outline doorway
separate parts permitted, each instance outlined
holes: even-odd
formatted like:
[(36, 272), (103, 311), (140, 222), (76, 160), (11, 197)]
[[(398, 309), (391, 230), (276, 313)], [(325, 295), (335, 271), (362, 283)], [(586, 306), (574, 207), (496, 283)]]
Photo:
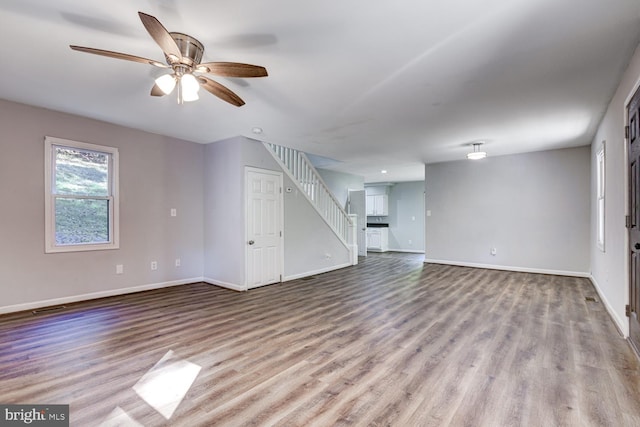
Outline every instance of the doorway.
[(358, 256), (367, 256), (366, 239), (366, 223), (367, 219), (366, 214), (366, 196), (364, 190), (349, 190), (348, 195), (349, 200), (348, 203), (348, 213), (357, 215), (357, 236)]
[(247, 289), (258, 287), (282, 281), (283, 265), (283, 216), (282, 173), (268, 170), (246, 167), (245, 172), (246, 194), (246, 279)]

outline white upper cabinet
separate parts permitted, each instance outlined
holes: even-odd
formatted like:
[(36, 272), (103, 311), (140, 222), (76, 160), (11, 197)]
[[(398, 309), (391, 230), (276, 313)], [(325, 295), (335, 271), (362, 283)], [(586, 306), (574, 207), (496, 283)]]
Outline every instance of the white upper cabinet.
[(366, 206), (367, 216), (388, 216), (388, 196), (385, 194), (380, 194), (378, 195), (366, 195)]

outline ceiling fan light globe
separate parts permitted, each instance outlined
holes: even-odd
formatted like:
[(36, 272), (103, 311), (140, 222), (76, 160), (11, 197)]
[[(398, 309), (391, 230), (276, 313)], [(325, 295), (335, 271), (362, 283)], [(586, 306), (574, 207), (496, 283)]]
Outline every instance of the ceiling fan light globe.
[(196, 78), (192, 74), (188, 73), (182, 76), (180, 80), (181, 88), (183, 95), (184, 99), (196, 97), (197, 100), (197, 94), (200, 88), (200, 85)]
[(182, 96), (182, 100), (185, 102), (190, 102), (195, 101), (199, 99), (199, 96), (197, 92), (191, 92), (193, 93), (186, 92), (188, 93), (183, 92)]
[(155, 82), (162, 92), (166, 95), (170, 94), (176, 86), (176, 79), (174, 75), (170, 74), (165, 74), (156, 79)]

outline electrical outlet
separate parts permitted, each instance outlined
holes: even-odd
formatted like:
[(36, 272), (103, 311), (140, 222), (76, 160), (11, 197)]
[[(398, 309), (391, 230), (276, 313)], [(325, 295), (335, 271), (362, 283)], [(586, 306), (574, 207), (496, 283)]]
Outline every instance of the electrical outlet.
[(491, 255), (495, 256), (497, 253), (497, 249), (494, 247), (490, 249), (492, 250), (490, 251)]
[(116, 264), (116, 274), (123, 274), (123, 266), (122, 264), (118, 264), (117, 266)]
[(181, 265), (181, 260), (180, 258), (176, 258), (175, 261), (175, 267), (180, 267)]
[(157, 270), (158, 266), (158, 265), (157, 261), (152, 261), (150, 265), (151, 270)]
[(170, 211), (170, 216), (172, 217), (176, 217), (177, 215), (177, 210), (176, 208), (172, 208)]
[(408, 245), (412, 245), (412, 240), (408, 240)]

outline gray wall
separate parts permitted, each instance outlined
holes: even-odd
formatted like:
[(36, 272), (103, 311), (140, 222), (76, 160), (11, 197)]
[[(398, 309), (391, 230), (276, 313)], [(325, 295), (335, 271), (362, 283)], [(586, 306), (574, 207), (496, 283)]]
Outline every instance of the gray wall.
[(206, 280), (226, 286), (243, 288), (245, 283), (245, 251), (244, 232), (245, 228), (244, 215), (244, 171), (242, 165), (241, 141), (233, 139), (206, 145), (205, 150), (204, 217), (204, 276)]
[[(430, 261), (554, 273), (585, 275), (589, 273), (590, 199), (589, 185), (590, 169), (590, 147), (576, 148), (488, 158), (481, 161), (459, 161), (425, 165), (426, 210), (432, 214), (426, 217), (426, 260)], [(498, 249), (495, 257), (489, 253), (492, 247)]]
[(425, 223), (424, 194), (424, 181), (418, 181), (414, 182), (405, 182), (397, 183), (391, 187), (388, 195), (389, 199), (389, 214), (388, 218), (389, 226), (389, 250), (393, 251), (416, 252), (424, 252)]
[[(284, 203), (285, 207), (284, 216), (285, 220), (284, 243), (285, 259), (284, 274), (285, 280), (302, 277), (323, 272), (350, 265), (351, 261), (348, 250), (341, 242), (308, 201), (305, 196), (296, 190), (291, 191), (293, 192), (284, 194)], [(294, 183), (285, 174), (284, 186), (295, 188)]]
[(624, 218), (627, 213), (627, 171), (624, 134), (625, 110), (628, 100), (640, 84), (640, 47), (631, 59), (630, 64), (625, 72), (594, 138), (591, 151), (592, 165), (595, 165), (595, 156), (603, 141), (606, 141), (605, 192), (605, 252), (600, 251), (595, 242), (596, 219), (595, 190), (595, 167), (592, 166), (591, 189), (592, 199), (591, 208), (592, 216), (591, 227), (590, 254), (592, 279), (602, 299), (618, 326), (626, 337), (629, 332), (629, 324), (625, 314), (625, 305), (629, 303), (628, 260), (627, 250), (628, 241)]
[[(0, 142), (0, 195), (3, 201), (0, 213), (0, 313), (198, 281), (208, 276), (232, 284), (244, 284), (244, 165), (274, 170), (280, 169), (261, 144), (242, 138), (205, 145), (147, 133), (90, 119), (0, 100), (0, 122), (3, 132)], [(45, 135), (115, 147), (120, 150), (120, 248), (115, 250), (44, 254), (44, 139)], [(297, 277), (349, 265), (348, 252), (332, 234), (302, 196), (294, 192), (285, 196), (285, 278)], [(116, 275), (116, 264), (124, 264), (124, 274)], [(158, 261), (158, 269), (151, 272), (150, 261)], [(170, 217), (171, 208), (177, 208), (177, 217)], [(284, 186), (294, 186), (285, 175)], [(181, 267), (175, 267), (175, 258), (181, 258)]]
[(349, 190), (364, 190), (364, 177), (352, 174), (317, 168), (318, 172), (329, 189), (345, 211), (348, 211), (347, 206), (349, 194)]
[[(0, 160), (0, 197), (3, 201), (0, 215), (0, 311), (9, 311), (127, 292), (160, 285), (184, 283), (202, 278), (203, 246), (203, 191), (204, 149), (202, 145), (152, 134), (67, 114), (0, 100), (1, 155)], [(44, 254), (44, 139), (46, 135), (120, 148), (120, 250)], [(124, 264), (124, 275), (115, 275), (115, 264)], [(150, 271), (150, 261), (158, 261), (158, 270)], [(178, 217), (170, 217), (170, 208), (177, 208)], [(181, 267), (175, 268), (175, 258), (181, 258)]]

